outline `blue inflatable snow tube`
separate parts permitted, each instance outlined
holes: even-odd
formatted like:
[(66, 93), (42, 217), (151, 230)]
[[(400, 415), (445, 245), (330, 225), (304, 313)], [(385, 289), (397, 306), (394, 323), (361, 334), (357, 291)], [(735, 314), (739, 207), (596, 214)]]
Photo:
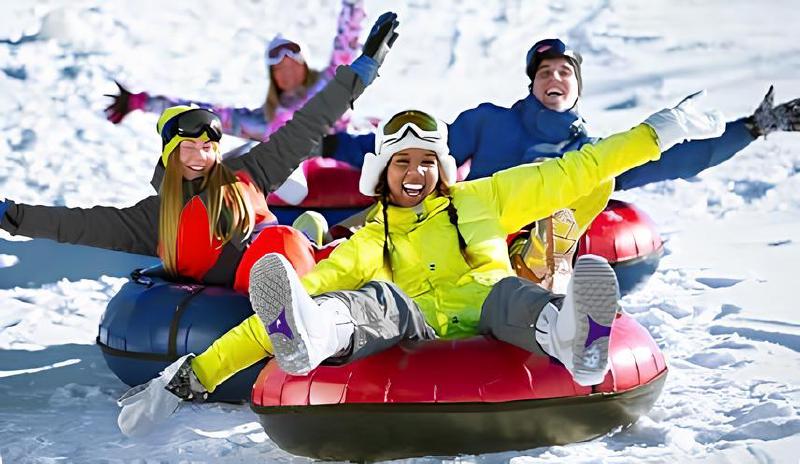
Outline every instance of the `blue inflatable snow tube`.
[[(120, 380), (131, 386), (142, 384), (159, 375), (160, 371), (183, 355), (189, 353), (199, 354), (209, 347), (215, 340), (253, 314), (248, 297), (228, 288), (171, 282), (166, 279), (161, 266), (132, 272), (131, 279), (111, 300), (100, 322), (97, 340), (108, 366)], [(238, 373), (219, 386), (208, 401), (243, 402), (248, 401), (254, 382), (267, 361), (262, 361)]]

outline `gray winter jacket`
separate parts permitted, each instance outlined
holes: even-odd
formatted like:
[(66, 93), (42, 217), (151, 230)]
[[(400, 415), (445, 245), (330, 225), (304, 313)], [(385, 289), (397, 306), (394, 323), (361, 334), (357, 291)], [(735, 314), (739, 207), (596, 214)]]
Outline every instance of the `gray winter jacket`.
[[(97, 206), (90, 208), (75, 208), (29, 205), (8, 201), (8, 207), (0, 222), (0, 227), (14, 235), (19, 235), (147, 255), (157, 256), (158, 238), (158, 221), (160, 198), (154, 194), (127, 208)], [(291, 121), (271, 136), (269, 141), (258, 144), (244, 155), (222, 161), (234, 172), (246, 171), (260, 190), (266, 194), (278, 188), (319, 143), (330, 127), (351, 107), (352, 103), (363, 91), (365, 86), (349, 66), (340, 66), (334, 78), (301, 109), (295, 113)], [(246, 243), (230, 243), (239, 251), (223, 250), (222, 255), (229, 257), (223, 267), (234, 266), (230, 270), (231, 278)], [(202, 194), (198, 190), (199, 182), (187, 182), (183, 189), (193, 195)], [(215, 269), (214, 275), (229, 274), (221, 269)]]

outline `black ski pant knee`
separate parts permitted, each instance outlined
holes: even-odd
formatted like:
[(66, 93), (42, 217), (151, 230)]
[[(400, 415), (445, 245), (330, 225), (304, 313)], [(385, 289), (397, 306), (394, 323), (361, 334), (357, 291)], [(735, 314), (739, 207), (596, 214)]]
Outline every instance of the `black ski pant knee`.
[(405, 339), (418, 340), (436, 338), (435, 332), (425, 321), (423, 313), (415, 302), (393, 283), (378, 281), (371, 281), (358, 290), (352, 291), (335, 291), (324, 294), (323, 298), (337, 298), (346, 304), (349, 309), (354, 322), (354, 331), (352, 348), (349, 354), (328, 361), (335, 364), (344, 364), (380, 352), (393, 346)]
[(549, 302), (560, 308), (564, 296), (554, 294), (528, 280), (514, 276), (503, 279), (496, 283), (483, 303), (479, 327), (479, 333), (486, 335), (491, 335), (500, 340), (537, 354), (545, 354), (535, 338), (535, 326), (541, 311)]

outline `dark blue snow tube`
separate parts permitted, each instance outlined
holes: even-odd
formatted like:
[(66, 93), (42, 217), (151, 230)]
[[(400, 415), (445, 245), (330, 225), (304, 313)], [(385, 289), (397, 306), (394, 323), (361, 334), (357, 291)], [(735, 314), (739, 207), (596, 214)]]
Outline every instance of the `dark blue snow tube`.
[[(100, 322), (97, 340), (108, 366), (120, 380), (131, 386), (142, 384), (157, 376), (167, 366), (183, 355), (189, 353), (199, 354), (211, 345), (215, 340), (253, 314), (248, 297), (227, 288), (170, 282), (164, 278), (163, 270), (159, 266), (132, 273), (131, 278), (111, 300)], [(209, 401), (243, 402), (248, 400), (253, 384), (264, 365), (265, 360), (235, 375), (220, 386), (209, 396)]]
[(278, 224), (291, 225), (299, 215), (308, 210), (313, 210), (318, 212), (324, 216), (330, 226), (337, 224), (354, 215), (363, 212), (368, 206), (353, 207), (325, 208), (282, 206), (274, 206), (270, 205), (270, 211), (278, 218)]

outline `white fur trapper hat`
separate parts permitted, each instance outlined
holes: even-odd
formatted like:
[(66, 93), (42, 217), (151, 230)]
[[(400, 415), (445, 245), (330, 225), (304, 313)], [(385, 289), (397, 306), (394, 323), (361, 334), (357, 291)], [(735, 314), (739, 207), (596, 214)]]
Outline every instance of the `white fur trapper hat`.
[[(362, 194), (368, 196), (375, 196), (379, 194), (375, 191), (381, 175), (394, 154), (409, 148), (414, 148), (434, 151), (441, 167), (442, 180), (450, 186), (457, 181), (457, 168), (455, 159), (450, 155), (448, 145), (448, 132), (446, 123), (436, 118), (437, 126), (436, 131), (422, 131), (415, 123), (408, 122), (393, 134), (384, 135), (384, 129), (385, 123), (378, 128), (375, 139), (375, 153), (367, 153), (364, 158), (359, 184), (359, 189)], [(412, 111), (423, 113), (417, 110), (408, 110)], [(402, 114), (409, 111), (405, 111), (397, 114)]]

